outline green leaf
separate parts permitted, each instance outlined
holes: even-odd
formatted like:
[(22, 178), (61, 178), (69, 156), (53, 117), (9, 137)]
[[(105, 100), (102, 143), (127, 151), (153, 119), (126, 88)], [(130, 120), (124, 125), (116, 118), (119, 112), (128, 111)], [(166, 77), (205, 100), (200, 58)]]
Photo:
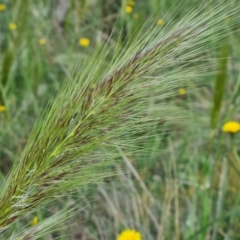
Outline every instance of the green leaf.
[(211, 113), (211, 125), (212, 131), (215, 131), (217, 127), (217, 124), (222, 104), (223, 97), (224, 95), (225, 87), (227, 79), (227, 70), (228, 58), (230, 47), (228, 39), (227, 40), (227, 36), (225, 40), (224, 38), (224, 44), (220, 50), (220, 56), (218, 66), (218, 73), (216, 76), (215, 87), (214, 92), (214, 96), (213, 103), (214, 101), (213, 107)]

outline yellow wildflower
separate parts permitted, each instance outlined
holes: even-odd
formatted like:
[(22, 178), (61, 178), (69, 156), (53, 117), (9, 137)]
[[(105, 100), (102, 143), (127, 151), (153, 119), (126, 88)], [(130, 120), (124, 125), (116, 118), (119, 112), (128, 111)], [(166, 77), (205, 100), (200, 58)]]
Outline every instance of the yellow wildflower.
[(0, 4), (0, 11), (2, 11), (6, 10), (6, 5), (4, 4)]
[(139, 14), (138, 13), (134, 13), (133, 16), (136, 20), (137, 19), (139, 18)]
[(88, 47), (90, 44), (90, 40), (87, 38), (81, 38), (79, 41), (79, 45), (84, 47)]
[(131, 13), (133, 9), (132, 6), (127, 5), (125, 9), (126, 13)]
[(163, 25), (164, 24), (164, 20), (162, 19), (158, 19), (157, 22), (158, 25)]
[(117, 238), (117, 240), (142, 240), (142, 238), (141, 233), (138, 232), (132, 229), (127, 229), (123, 231)]
[(40, 38), (39, 41), (40, 46), (41, 45), (45, 45), (46, 43), (46, 39), (44, 38)]
[(222, 131), (230, 133), (235, 133), (239, 131), (240, 131), (240, 123), (236, 121), (229, 121), (225, 123), (222, 128)]
[(179, 91), (180, 96), (181, 95), (185, 95), (186, 94), (186, 90), (184, 88), (180, 88)]
[(131, 0), (130, 0), (128, 4), (130, 6), (134, 6), (135, 5), (135, 1)]
[(6, 111), (6, 107), (2, 105), (0, 105), (0, 112), (2, 112)]
[(34, 226), (38, 223), (38, 217), (36, 215), (31, 222), (31, 225)]
[(17, 29), (17, 25), (14, 23), (10, 23), (9, 25), (9, 29), (12, 30), (16, 30)]

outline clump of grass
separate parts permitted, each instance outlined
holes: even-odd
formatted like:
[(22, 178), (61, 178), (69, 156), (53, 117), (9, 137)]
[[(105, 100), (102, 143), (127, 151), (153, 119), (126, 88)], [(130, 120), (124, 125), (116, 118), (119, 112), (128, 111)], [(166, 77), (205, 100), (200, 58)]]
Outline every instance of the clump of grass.
[[(165, 98), (175, 94), (173, 88), (182, 86), (183, 81), (197, 80), (200, 76), (211, 73), (211, 65), (203, 53), (208, 51), (225, 32), (226, 28), (222, 22), (228, 15), (232, 16), (235, 12), (226, 12), (226, 7), (217, 7), (212, 11), (199, 14), (199, 11), (192, 12), (188, 17), (175, 24), (165, 24), (162, 29), (156, 26), (156, 20), (146, 23), (126, 45), (124, 49), (116, 50), (110, 63), (106, 66), (104, 61), (110, 56), (112, 50), (107, 43), (102, 50), (96, 51), (92, 57), (83, 63), (83, 71), (77, 72), (78, 65), (76, 63), (73, 79), (66, 80), (59, 93), (37, 121), (34, 127), (23, 152), (17, 156), (15, 164), (6, 181), (1, 185), (0, 202), (0, 231), (4, 230), (27, 213), (46, 205), (52, 201), (79, 187), (86, 187), (90, 184), (100, 182), (103, 178), (114, 174), (110, 167), (113, 161), (118, 155), (117, 147), (119, 146), (126, 151), (131, 150), (138, 151), (137, 144), (143, 135), (154, 122), (168, 117), (163, 114), (169, 103), (164, 102)], [(151, 107), (149, 111), (149, 103), (151, 103)]]

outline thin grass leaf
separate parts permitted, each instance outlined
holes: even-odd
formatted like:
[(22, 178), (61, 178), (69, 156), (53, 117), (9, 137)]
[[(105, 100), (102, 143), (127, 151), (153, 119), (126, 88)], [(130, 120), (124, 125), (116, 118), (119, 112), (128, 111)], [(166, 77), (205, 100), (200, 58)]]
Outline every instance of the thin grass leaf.
[(237, 82), (236, 82), (232, 98), (230, 107), (228, 112), (224, 119), (224, 122), (228, 121), (229, 119), (233, 119), (236, 111), (238, 109), (238, 105), (237, 100), (240, 94), (240, 73), (238, 76)]
[(236, 102), (238, 98), (240, 95), (240, 71), (239, 73), (236, 85), (235, 84), (234, 92), (232, 100), (232, 104), (231, 102), (232, 105), (236, 105)]
[(218, 73), (216, 76), (214, 92), (213, 107), (211, 113), (211, 127), (213, 132), (216, 130), (217, 126), (218, 119), (220, 112), (223, 98), (225, 90), (225, 87), (227, 79), (227, 71), (228, 59), (230, 48), (230, 47), (229, 43), (227, 39), (224, 40), (225, 44), (220, 50), (220, 57), (218, 65)]
[[(13, 53), (11, 50), (7, 50), (5, 54), (2, 65), (1, 77), (1, 81), (2, 89), (1, 89), (3, 92), (7, 84), (10, 71), (11, 67), (13, 63), (14, 58)], [(0, 93), (0, 104), (5, 105), (4, 103), (5, 103), (4, 99), (4, 95), (1, 91)]]

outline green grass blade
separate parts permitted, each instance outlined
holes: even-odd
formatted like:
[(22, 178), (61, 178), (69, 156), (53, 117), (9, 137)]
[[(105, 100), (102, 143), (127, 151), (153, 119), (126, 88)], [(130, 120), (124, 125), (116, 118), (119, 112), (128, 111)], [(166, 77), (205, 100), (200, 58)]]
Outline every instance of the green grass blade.
[(226, 84), (227, 78), (227, 68), (229, 52), (230, 50), (230, 46), (227, 38), (225, 39), (224, 40), (224, 44), (222, 48), (220, 50), (220, 57), (218, 65), (218, 72), (216, 76), (215, 86), (214, 90), (213, 107), (211, 113), (211, 126), (213, 133), (216, 130), (219, 116), (220, 112)]

